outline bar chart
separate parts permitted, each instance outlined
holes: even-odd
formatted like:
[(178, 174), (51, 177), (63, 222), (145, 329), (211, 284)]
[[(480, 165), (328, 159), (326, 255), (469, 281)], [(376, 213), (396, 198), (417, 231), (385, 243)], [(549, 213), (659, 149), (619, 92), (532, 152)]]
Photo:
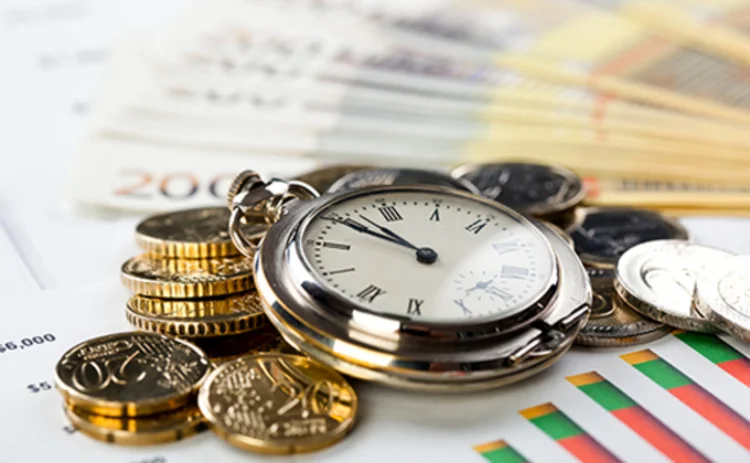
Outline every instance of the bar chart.
[[(567, 383), (582, 394), (580, 400), (587, 400), (599, 407), (662, 455), (667, 460), (675, 462), (708, 462), (713, 460), (650, 411), (648, 406), (640, 404), (626, 389), (631, 386), (620, 374), (616, 380), (599, 371), (586, 371), (564, 377)], [(750, 422), (740, 413), (725, 403), (697, 380), (681, 370), (680, 365), (650, 349), (642, 349), (610, 357), (631, 367), (628, 374), (643, 376), (651, 383), (669, 393), (675, 402), (672, 406), (685, 407), (691, 419), (702, 420), (744, 448), (750, 451)], [(591, 433), (591, 423), (578, 423), (566, 413), (568, 409), (550, 401), (519, 410), (519, 414), (540, 432), (538, 439), (550, 439), (575, 460), (585, 463), (622, 461), (609, 449), (607, 440), (597, 440)], [(710, 368), (717, 368), (727, 373), (726, 381), (735, 381), (739, 388), (750, 388), (750, 359), (716, 335), (675, 331), (672, 347), (683, 349), (688, 348), (713, 364)], [(523, 449), (515, 448), (512, 439), (503, 438), (474, 446), (474, 451), (491, 463), (510, 463), (534, 461), (524, 455)], [(708, 375), (716, 374), (717, 370), (704, 372)]]

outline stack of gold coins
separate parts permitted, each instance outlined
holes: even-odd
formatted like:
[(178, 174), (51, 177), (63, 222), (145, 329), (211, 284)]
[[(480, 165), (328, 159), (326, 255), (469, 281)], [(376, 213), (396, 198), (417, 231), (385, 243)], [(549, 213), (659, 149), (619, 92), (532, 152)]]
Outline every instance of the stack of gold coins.
[[(184, 210), (151, 216), (142, 221), (136, 228), (136, 242), (145, 252), (126, 261), (121, 268), (122, 283), (134, 294), (127, 303), (126, 318), (136, 329), (188, 339), (201, 348), (210, 358), (229, 358), (247, 353), (273, 341), (278, 337), (269, 325), (263, 311), (252, 281), (252, 261), (241, 255), (230, 239), (227, 230), (229, 211), (222, 206)], [(248, 225), (248, 234), (260, 234), (266, 229), (264, 224)]]
[(125, 332), (93, 338), (70, 348), (62, 357), (56, 366), (55, 383), (65, 399), (65, 413), (74, 426), (88, 436), (107, 442), (128, 445), (147, 445), (181, 440), (206, 428), (206, 421), (196, 403), (198, 392), (212, 370), (211, 362), (202, 351), (190, 343), (155, 333)]

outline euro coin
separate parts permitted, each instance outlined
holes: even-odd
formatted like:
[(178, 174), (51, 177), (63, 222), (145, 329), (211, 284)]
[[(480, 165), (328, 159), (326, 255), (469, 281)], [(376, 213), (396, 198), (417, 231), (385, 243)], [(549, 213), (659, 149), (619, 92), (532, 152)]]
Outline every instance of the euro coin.
[(343, 438), (354, 426), (358, 403), (354, 389), (337, 372), (317, 362), (305, 357), (281, 354), (260, 354), (238, 358), (218, 366), (201, 389), (197, 403), (215, 433), (233, 445), (246, 450), (275, 454), (301, 453), (326, 448)]
[(185, 405), (193, 399), (211, 370), (210, 360), (197, 348), (186, 342), (154, 333), (124, 332), (90, 339), (71, 348), (62, 356), (56, 367), (56, 386), (70, 405), (97, 415), (120, 417), (137, 417), (175, 410)]
[(92, 438), (105, 442), (122, 445), (147, 445), (162, 444), (182, 440), (207, 429), (206, 421), (196, 405), (189, 405), (175, 411), (142, 417), (110, 417), (91, 413), (84, 410), (69, 406), (65, 406), (65, 412), (72, 425), (82, 433)]
[(388, 185), (399, 185), (403, 186), (416, 185), (425, 185), (442, 186), (472, 193), (480, 194), (475, 186), (466, 180), (454, 178), (447, 174), (438, 171), (418, 169), (396, 168), (379, 168), (356, 171), (341, 177), (326, 191), (331, 192), (348, 191), (371, 186)]
[(671, 331), (670, 327), (642, 316), (636, 312), (617, 296), (614, 291), (614, 269), (587, 268), (593, 291), (593, 296), (591, 314), (586, 324), (576, 338), (576, 343), (580, 345), (607, 347), (614, 347), (641, 344), (649, 342), (665, 336)]
[(570, 170), (560, 166), (515, 162), (478, 164), (465, 164), (454, 169), (451, 173), (454, 177), (469, 181), (478, 188), (481, 195), (496, 201), (524, 214), (540, 217), (551, 215), (570, 210), (580, 203), (585, 198), (585, 191), (582, 180)]
[(636, 310), (647, 317), (683, 330), (716, 333), (717, 329), (710, 321), (693, 313), (691, 309), (698, 274), (708, 264), (724, 260), (733, 254), (722, 250), (681, 240), (658, 240), (640, 244), (626, 251), (619, 260), (616, 268), (615, 289), (618, 295)]
[(218, 258), (201, 260), (195, 259), (159, 259), (144, 253), (127, 261), (121, 266), (121, 280), (125, 287), (134, 293), (150, 297), (188, 299), (221, 296), (246, 291), (252, 288), (252, 261), (244, 257)]
[(623, 253), (637, 244), (655, 240), (668, 239), (688, 239), (688, 233), (682, 226), (656, 212), (641, 209), (608, 207), (610, 208), (590, 208), (582, 211), (582, 219), (569, 232), (574, 241), (576, 251), (583, 262), (591, 266), (614, 267)]
[(713, 322), (721, 329), (745, 341), (750, 343), (750, 256), (738, 256), (714, 262), (705, 267), (698, 276), (693, 304), (699, 313)]
[(371, 166), (363, 165), (335, 165), (304, 173), (293, 180), (301, 181), (311, 186), (321, 193), (325, 192), (338, 180), (345, 175), (365, 169), (371, 169)]
[[(239, 251), (232, 242), (228, 232), (228, 227), (230, 211), (223, 207), (206, 207), (172, 212), (150, 216), (138, 224), (136, 228), (136, 242), (143, 249), (156, 257), (202, 259), (218, 257), (227, 257), (240, 255)], [(246, 225), (244, 231), (247, 236), (263, 235), (267, 228), (266, 224)]]
[(205, 299), (164, 299), (135, 295), (127, 302), (126, 315), (129, 322), (137, 329), (186, 338), (211, 337), (231, 335), (258, 330), (267, 325), (267, 319), (263, 312), (257, 292), (253, 290), (247, 292), (239, 293), (224, 297)]
[(301, 355), (285, 341), (276, 329), (270, 326), (261, 330), (237, 335), (212, 338), (194, 339), (195, 344), (204, 351), (214, 364), (220, 364), (244, 356), (265, 353), (283, 353)]

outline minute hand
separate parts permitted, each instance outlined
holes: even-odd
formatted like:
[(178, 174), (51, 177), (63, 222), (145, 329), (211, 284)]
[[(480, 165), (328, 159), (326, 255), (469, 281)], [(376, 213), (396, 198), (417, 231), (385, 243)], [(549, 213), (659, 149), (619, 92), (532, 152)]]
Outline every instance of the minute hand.
[(335, 217), (322, 217), (320, 218), (344, 225), (358, 232), (362, 233), (381, 239), (388, 241), (401, 246), (410, 247), (406, 244), (394, 238), (377, 232), (360, 223), (349, 218), (348, 217), (345, 221)]
[(377, 223), (362, 215), (360, 215), (360, 219), (361, 218), (369, 223), (375, 227), (383, 233), (387, 235), (401, 244), (411, 249), (418, 250), (419, 248), (391, 230), (378, 224)]

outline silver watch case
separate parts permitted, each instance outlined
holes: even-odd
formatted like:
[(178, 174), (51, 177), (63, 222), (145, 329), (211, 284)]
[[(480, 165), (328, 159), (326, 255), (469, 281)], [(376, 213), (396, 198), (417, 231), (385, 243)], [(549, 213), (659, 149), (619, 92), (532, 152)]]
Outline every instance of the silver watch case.
[[(254, 256), (255, 280), (266, 314), (287, 341), (299, 350), (345, 374), (402, 388), (444, 391), (461, 391), (490, 388), (519, 380), (548, 367), (570, 348), (576, 335), (587, 320), (592, 295), (587, 275), (579, 259), (562, 238), (543, 225), (535, 225), (506, 207), (473, 195), (446, 188), (393, 186), (369, 188), (290, 204), (288, 211), (267, 233)], [(328, 292), (317, 283), (306, 264), (301, 252), (301, 235), (307, 223), (320, 209), (349, 197), (395, 190), (412, 190), (471, 197), (515, 218), (543, 234), (559, 265), (548, 290), (535, 304), (513, 317), (470, 324), (418, 323), (406, 317), (386, 316), (363, 309), (336, 294)]]

